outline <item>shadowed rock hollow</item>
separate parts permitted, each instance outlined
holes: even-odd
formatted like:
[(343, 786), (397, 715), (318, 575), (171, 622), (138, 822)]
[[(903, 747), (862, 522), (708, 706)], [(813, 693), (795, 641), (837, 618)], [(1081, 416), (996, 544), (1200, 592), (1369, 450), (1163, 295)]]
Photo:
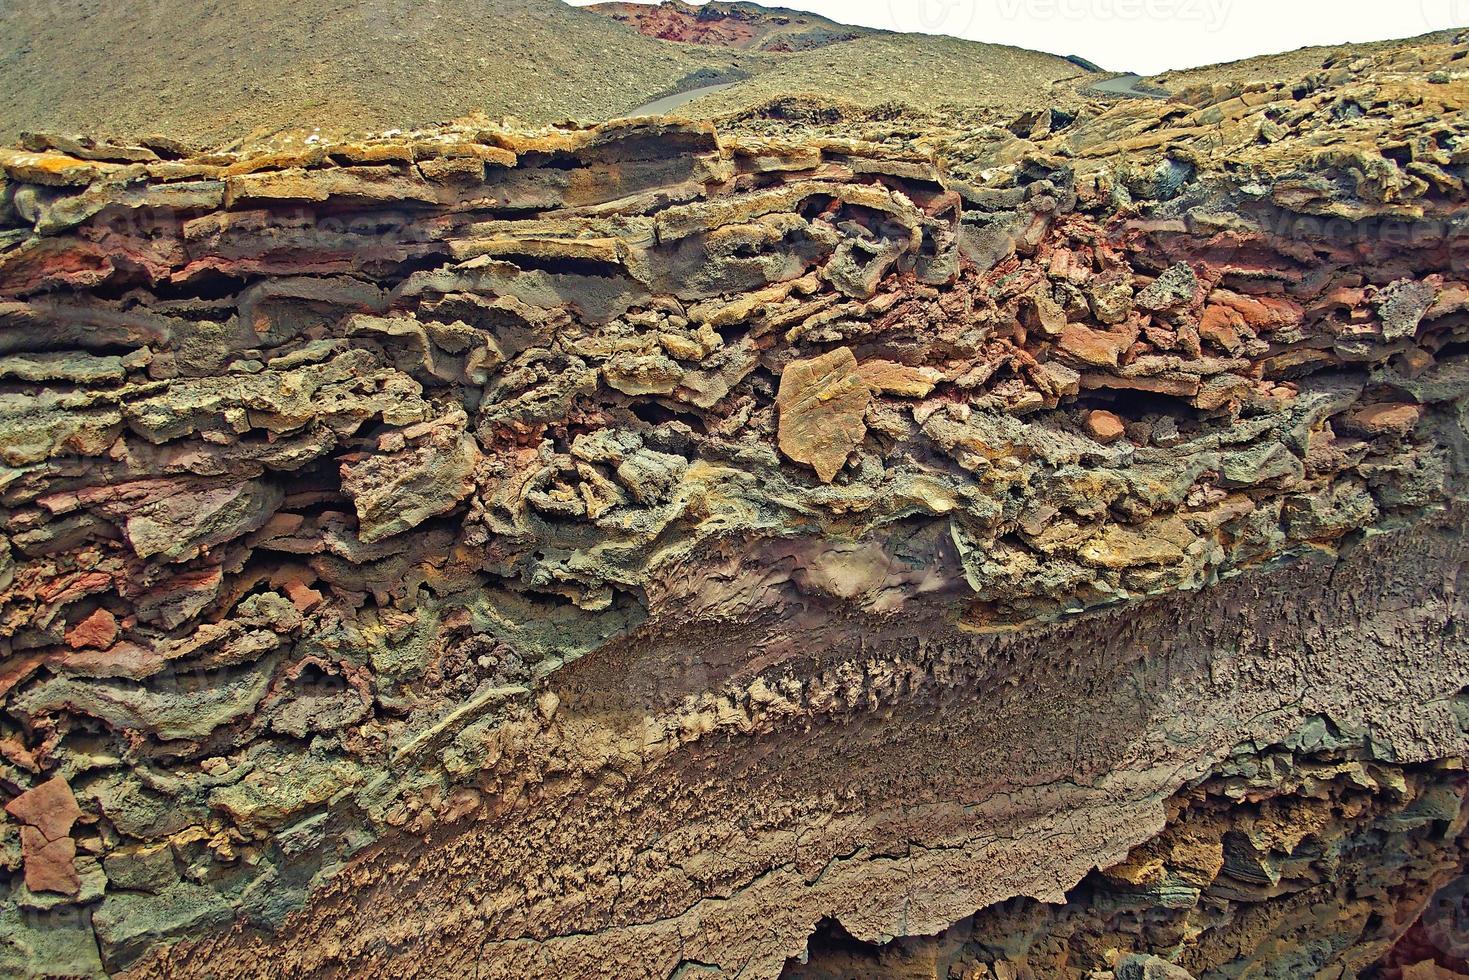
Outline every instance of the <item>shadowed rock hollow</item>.
[(0, 786), (0, 972), (19, 975), (448, 977), (623, 976), (1110, 978), (1418, 976), (1454, 963), (1456, 880), (1463, 870), (1469, 675), (1464, 636), (1469, 302), (1462, 41), (1347, 74), (1188, 90), (1176, 99), (1029, 112), (992, 126), (782, 102), (714, 124), (666, 118), (530, 130), (465, 124), (394, 136), (198, 155), (164, 139), (124, 144), (41, 136), (0, 154)]

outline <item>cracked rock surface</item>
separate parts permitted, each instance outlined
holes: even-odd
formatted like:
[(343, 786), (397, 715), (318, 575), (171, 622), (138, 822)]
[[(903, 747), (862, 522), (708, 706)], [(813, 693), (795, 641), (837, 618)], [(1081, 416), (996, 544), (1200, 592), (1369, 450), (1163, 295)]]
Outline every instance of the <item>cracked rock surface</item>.
[[(93, 976), (891, 976), (1132, 978), (1357, 976), (1397, 946), (1462, 869), (1469, 672), (1464, 635), (1469, 303), (1464, 79), (1428, 80), (1388, 59), (1373, 69), (1021, 117), (1002, 127), (840, 114), (795, 123), (772, 110), (712, 124), (665, 118), (529, 131), (466, 124), (359, 141), (196, 155), (162, 139), (136, 145), (38, 135), (0, 154), (0, 781), (0, 973)], [(1421, 56), (1452, 67), (1467, 47), (1446, 41)]]

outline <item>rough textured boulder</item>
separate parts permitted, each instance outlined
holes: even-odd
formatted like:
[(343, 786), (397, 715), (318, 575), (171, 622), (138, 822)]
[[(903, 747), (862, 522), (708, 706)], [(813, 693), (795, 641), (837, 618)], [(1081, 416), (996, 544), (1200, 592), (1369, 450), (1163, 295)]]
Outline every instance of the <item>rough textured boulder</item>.
[[(805, 128), (762, 117), (715, 126), (662, 119), (528, 132), (465, 125), (405, 136), (194, 156), (163, 140), (137, 146), (41, 137), (0, 156), (0, 777), (8, 803), (0, 831), (0, 973), (135, 976), (890, 976), (1132, 978), (1355, 975), (1394, 950), (1390, 970), (1423, 972), (1433, 898), (1463, 870), (1469, 682), (1466, 642), (1469, 308), (1467, 81), (1440, 83), (1384, 68), (1018, 119), (1005, 127), (832, 118)], [(1426, 52), (1452, 67), (1464, 46)]]

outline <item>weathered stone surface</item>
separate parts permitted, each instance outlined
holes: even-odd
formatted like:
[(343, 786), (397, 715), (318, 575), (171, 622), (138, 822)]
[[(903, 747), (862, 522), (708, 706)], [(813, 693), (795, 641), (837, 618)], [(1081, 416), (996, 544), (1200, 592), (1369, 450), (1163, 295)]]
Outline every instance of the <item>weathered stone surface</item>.
[(1429, 282), (1403, 280), (1389, 285), (1378, 294), (1375, 305), (1382, 324), (1383, 335), (1386, 339), (1393, 340), (1413, 336), (1436, 297), (1436, 288)]
[(478, 458), (478, 448), (473, 441), (450, 425), (430, 427), (422, 444), (394, 453), (370, 456), (357, 463), (346, 463), (342, 469), (342, 490), (353, 502), (358, 516), (360, 540), (369, 544), (415, 528), (426, 520), (452, 510), (472, 489), (470, 478)]
[(1120, 324), (1126, 320), (1134, 308), (1134, 290), (1129, 276), (1112, 274), (1097, 279), (1086, 292), (1093, 314), (1100, 323), (1111, 325)]
[(930, 367), (914, 367), (883, 360), (866, 361), (858, 366), (858, 372), (865, 383), (873, 392), (915, 398), (927, 397), (944, 378), (942, 372)]
[[(1393, 936), (1434, 890), (1456, 872), (1463, 848), (1438, 849), (1432, 813), (1458, 823), (1465, 787), (1458, 773), (1364, 759), (1356, 746), (1312, 749), (1275, 747), (1257, 755), (1241, 751), (1222, 763), (1216, 772), (1168, 802), (1169, 822), (1157, 835), (1113, 865), (1090, 873), (1057, 905), (1023, 899), (984, 910), (934, 936), (903, 939), (887, 947), (813, 936), (806, 962), (786, 971), (791, 978), (902, 975), (904, 965), (931, 962), (960, 965), (968, 976), (1106, 977), (1118, 980), (1183, 980), (1264, 970), (1278, 976), (1311, 976), (1323, 947), (1359, 949), (1343, 957), (1355, 972), (1371, 965), (1372, 952)], [(1098, 937), (1135, 934), (1140, 929), (1157, 936), (1158, 954), (1124, 952)], [(1273, 937), (1259, 953), (1218, 941), (1220, 928), (1241, 936), (1264, 929)], [(1344, 859), (1344, 870), (1322, 882), (1316, 848)], [(1371, 893), (1389, 894), (1395, 911), (1387, 921), (1373, 917)], [(1223, 924), (1199, 933), (1190, 922), (1206, 911), (1221, 915)], [(1391, 854), (1392, 867), (1359, 859), (1368, 854)], [(1406, 980), (1419, 972), (1420, 963), (1390, 975)], [(1303, 943), (1292, 938), (1297, 930), (1311, 938)], [(1359, 799), (1339, 810), (1347, 795)]]
[(1199, 287), (1198, 279), (1189, 263), (1181, 262), (1172, 266), (1136, 296), (1136, 305), (1147, 311), (1157, 312), (1187, 306), (1193, 302)]
[(777, 402), (779, 417), (779, 444), (782, 452), (791, 459), (811, 466), (823, 482), (830, 483), (866, 433), (865, 414), (872, 397), (871, 390), (850, 349), (842, 347), (816, 358), (790, 363), (782, 373)]

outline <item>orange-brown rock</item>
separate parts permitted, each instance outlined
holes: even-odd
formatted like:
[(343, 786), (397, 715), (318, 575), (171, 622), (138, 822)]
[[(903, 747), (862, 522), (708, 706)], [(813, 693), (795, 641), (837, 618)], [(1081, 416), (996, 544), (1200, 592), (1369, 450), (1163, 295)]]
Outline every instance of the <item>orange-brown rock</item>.
[(1103, 410), (1093, 410), (1087, 414), (1085, 423), (1089, 436), (1104, 444), (1112, 443), (1125, 436), (1125, 422), (1115, 413)]
[(104, 649), (112, 644), (118, 636), (118, 627), (115, 616), (108, 610), (99, 608), (71, 628), (66, 635), (66, 643), (74, 649), (91, 648)]
[(1247, 325), (1241, 313), (1228, 305), (1214, 304), (1204, 310), (1199, 328), (1200, 337), (1226, 353), (1235, 354), (1244, 348), (1239, 329)]
[(1409, 434), (1422, 418), (1425, 411), (1421, 405), (1409, 403), (1380, 403), (1367, 406), (1352, 413), (1347, 419), (1347, 429), (1368, 436), (1377, 436), (1387, 434), (1402, 436)]
[(28, 826), (36, 828), (48, 840), (56, 840), (68, 835), (75, 822), (82, 814), (68, 782), (58, 775), (11, 799), (5, 806), (6, 812)]
[(21, 841), (26, 885), (32, 892), (50, 892), (75, 896), (81, 889), (81, 879), (75, 867), (76, 844), (69, 835), (81, 812), (66, 780), (58, 776), (16, 797), (6, 804), (5, 811), (21, 822)]
[(1130, 348), (1135, 339), (1135, 334), (1096, 329), (1077, 323), (1072, 323), (1063, 328), (1058, 343), (1058, 350), (1070, 359), (1079, 364), (1092, 367), (1107, 368), (1118, 368), (1121, 355)]
[(920, 398), (928, 396), (943, 378), (942, 372), (927, 366), (914, 367), (885, 360), (864, 361), (859, 365), (858, 374), (873, 392), (904, 397)]
[(865, 414), (873, 395), (850, 349), (841, 347), (818, 357), (789, 364), (782, 373), (776, 402), (779, 414), (778, 440), (781, 451), (792, 460), (811, 466), (823, 482), (831, 482), (866, 433)]

